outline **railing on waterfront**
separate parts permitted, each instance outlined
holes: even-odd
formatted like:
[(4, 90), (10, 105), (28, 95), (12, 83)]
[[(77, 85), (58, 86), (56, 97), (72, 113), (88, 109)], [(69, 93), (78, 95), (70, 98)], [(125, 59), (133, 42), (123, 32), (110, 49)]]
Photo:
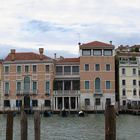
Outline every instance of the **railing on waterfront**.
[(130, 64), (128, 65), (134, 64), (134, 65), (138, 64), (138, 61), (134, 60), (136, 61), (132, 61), (128, 60), (129, 61), (122, 60), (124, 61), (119, 61), (120, 64)]

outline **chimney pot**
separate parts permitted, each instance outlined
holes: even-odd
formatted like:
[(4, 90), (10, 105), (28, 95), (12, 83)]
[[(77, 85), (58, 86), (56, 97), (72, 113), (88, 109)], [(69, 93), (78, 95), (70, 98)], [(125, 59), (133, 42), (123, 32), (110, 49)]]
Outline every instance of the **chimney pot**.
[(111, 46), (112, 45), (112, 41), (110, 41)]
[(11, 49), (11, 60), (14, 61), (15, 60), (15, 56), (16, 50), (15, 49)]
[(44, 48), (39, 48), (40, 58), (40, 60), (43, 60), (43, 56)]
[(81, 42), (79, 42), (78, 44), (80, 47), (81, 43)]

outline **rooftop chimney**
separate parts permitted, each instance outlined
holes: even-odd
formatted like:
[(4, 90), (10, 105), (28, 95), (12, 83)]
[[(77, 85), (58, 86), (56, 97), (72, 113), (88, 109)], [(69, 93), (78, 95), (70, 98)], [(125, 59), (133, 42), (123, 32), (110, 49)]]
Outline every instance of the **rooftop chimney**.
[(79, 41), (78, 45), (80, 46), (81, 44)]
[(54, 53), (54, 59), (56, 59), (56, 53)]
[(14, 61), (15, 60), (15, 56), (16, 50), (15, 49), (11, 49), (11, 60)]
[(40, 58), (40, 60), (43, 60), (43, 56), (44, 48), (39, 48)]
[(110, 41), (111, 46), (112, 45), (112, 41)]

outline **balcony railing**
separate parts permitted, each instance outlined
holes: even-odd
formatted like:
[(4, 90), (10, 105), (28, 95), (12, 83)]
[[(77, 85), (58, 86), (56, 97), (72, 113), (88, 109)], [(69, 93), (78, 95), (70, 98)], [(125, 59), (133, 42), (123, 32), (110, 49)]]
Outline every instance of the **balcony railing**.
[(5, 96), (9, 96), (10, 90), (5, 90), (4, 93)]
[(57, 77), (59, 75), (79, 75), (79, 72), (56, 72)]
[(135, 60), (136, 61), (127, 61), (124, 60), (119, 62), (121, 64), (130, 64), (128, 65), (133, 64), (137, 64), (139, 63)]
[(54, 93), (54, 95), (59, 96), (64, 96), (62, 95), (67, 96), (65, 95), (69, 96), (72, 96), (77, 95), (77, 97), (80, 93), (80, 91), (78, 90), (55, 90)]
[(96, 96), (102, 96), (103, 94), (102, 90), (100, 89), (95, 89), (95, 91), (93, 95)]
[(50, 89), (47, 89), (45, 93), (45, 95), (49, 96), (50, 94)]
[(38, 94), (38, 90), (17, 90), (16, 93), (16, 95), (37, 95)]

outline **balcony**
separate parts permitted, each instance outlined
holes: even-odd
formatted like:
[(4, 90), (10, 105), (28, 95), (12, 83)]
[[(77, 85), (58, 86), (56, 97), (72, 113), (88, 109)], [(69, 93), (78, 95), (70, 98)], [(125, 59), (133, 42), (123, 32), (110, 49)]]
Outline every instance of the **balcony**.
[(119, 61), (119, 65), (120, 64), (133, 65), (137, 65), (138, 63), (138, 61), (136, 60), (132, 61), (128, 60), (123, 60)]
[(49, 96), (50, 94), (50, 89), (47, 89), (45, 93), (46, 96)]
[(16, 93), (17, 96), (24, 95), (37, 95), (38, 94), (38, 90), (17, 90)]
[(80, 93), (80, 91), (78, 90), (55, 90), (54, 92), (54, 96), (78, 96)]
[(5, 90), (4, 93), (5, 96), (9, 96), (10, 90)]
[(95, 89), (95, 91), (93, 95), (94, 96), (103, 96), (103, 91), (102, 93), (101, 89)]

